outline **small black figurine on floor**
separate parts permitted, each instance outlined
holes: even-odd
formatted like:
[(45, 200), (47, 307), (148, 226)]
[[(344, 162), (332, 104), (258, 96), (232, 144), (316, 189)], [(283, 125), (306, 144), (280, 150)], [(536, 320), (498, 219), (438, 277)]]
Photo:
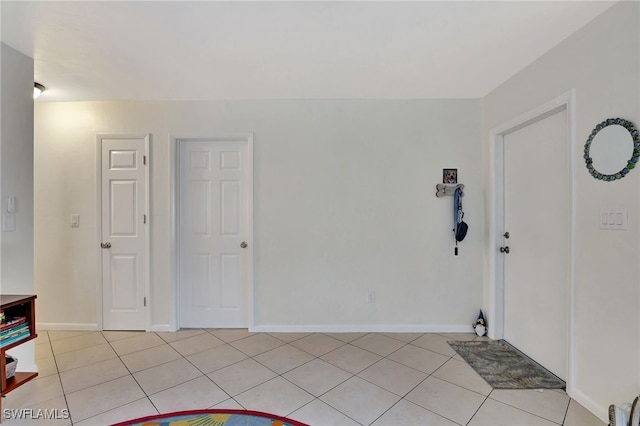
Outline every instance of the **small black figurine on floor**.
[(487, 329), (485, 320), (483, 314), (483, 313), (481, 309), (478, 318), (473, 326), (477, 335), (479, 336), (483, 336), (487, 334)]

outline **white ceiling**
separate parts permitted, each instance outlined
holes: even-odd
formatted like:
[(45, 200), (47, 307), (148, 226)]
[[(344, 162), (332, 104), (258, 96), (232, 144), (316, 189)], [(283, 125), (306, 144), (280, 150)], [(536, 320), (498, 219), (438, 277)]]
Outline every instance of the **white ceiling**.
[(111, 99), (186, 99), (415, 98), (480, 98), (611, 6), (614, 2), (580, 1), (436, 1), (322, 2), (106, 1), (40, 2), (1, 0), (1, 41), (35, 59), (35, 79), (48, 87), (42, 101), (106, 100)]

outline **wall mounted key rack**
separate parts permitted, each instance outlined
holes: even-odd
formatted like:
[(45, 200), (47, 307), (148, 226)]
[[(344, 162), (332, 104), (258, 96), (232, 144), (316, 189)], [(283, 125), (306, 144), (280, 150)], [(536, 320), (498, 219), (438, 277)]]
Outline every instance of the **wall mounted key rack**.
[(436, 196), (438, 197), (449, 196), (453, 196), (456, 190), (456, 189), (460, 188), (462, 194), (460, 195), (464, 196), (464, 184), (449, 184), (443, 183), (436, 185)]

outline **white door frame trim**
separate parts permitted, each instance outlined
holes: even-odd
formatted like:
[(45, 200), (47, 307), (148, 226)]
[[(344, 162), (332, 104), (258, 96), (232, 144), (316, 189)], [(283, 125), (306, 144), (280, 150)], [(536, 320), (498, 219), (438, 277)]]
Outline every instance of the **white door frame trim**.
[[(569, 271), (567, 319), (568, 326), (567, 357), (567, 394), (572, 395), (574, 380), (574, 361), (575, 275), (575, 205), (576, 201), (575, 190), (575, 149), (576, 145), (575, 128), (575, 90), (573, 89), (505, 123), (490, 130), (489, 139), (489, 191), (488, 196), (489, 234), (489, 272), (489, 305), (487, 314), (489, 337), (493, 339), (502, 339), (504, 335), (504, 255), (498, 255), (498, 251), (503, 242), (504, 224), (504, 141), (505, 135), (563, 110), (567, 111), (567, 164), (569, 180), (566, 189), (569, 200)], [(555, 188), (549, 190), (562, 190), (562, 183)]]
[(102, 254), (103, 249), (99, 246), (102, 240), (102, 139), (144, 139), (144, 154), (147, 159), (147, 167), (145, 167), (145, 202), (144, 211), (147, 217), (147, 229), (145, 233), (145, 277), (144, 290), (146, 299), (145, 320), (145, 330), (150, 331), (151, 318), (150, 277), (150, 237), (151, 233), (150, 214), (150, 158), (149, 154), (150, 148), (150, 134), (109, 134), (105, 133), (96, 135), (96, 231), (97, 235), (96, 239), (97, 261), (97, 323), (97, 330), (103, 330), (103, 309)]
[(248, 189), (252, 195), (247, 202), (248, 215), (247, 238), (249, 242), (247, 260), (250, 266), (249, 270), (247, 296), (247, 316), (248, 326), (250, 330), (254, 328), (254, 265), (253, 256), (254, 252), (253, 211), (253, 173), (254, 169), (253, 158), (253, 133), (235, 133), (231, 134), (217, 134), (213, 136), (191, 135), (169, 135), (169, 151), (170, 207), (170, 293), (173, 297), (173, 302), (169, 306), (169, 330), (176, 331), (179, 327), (179, 307), (180, 299), (178, 281), (179, 258), (178, 235), (178, 203), (179, 157), (179, 143), (183, 141), (231, 141), (246, 142), (248, 151)]

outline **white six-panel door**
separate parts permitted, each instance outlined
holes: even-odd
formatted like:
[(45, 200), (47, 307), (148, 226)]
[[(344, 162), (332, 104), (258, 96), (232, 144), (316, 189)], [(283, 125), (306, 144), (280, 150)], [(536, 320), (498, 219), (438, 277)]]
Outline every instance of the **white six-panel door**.
[(102, 314), (103, 330), (145, 330), (147, 326), (146, 314), (147, 250), (147, 174), (146, 153), (148, 149), (148, 137), (134, 137), (98, 136), (98, 142), (101, 153), (101, 237), (102, 267)]
[(178, 229), (179, 261), (178, 274), (180, 327), (248, 327), (248, 312), (249, 282), (251, 275), (251, 198), (252, 162), (250, 156), (251, 152), (248, 139), (216, 139), (212, 140), (179, 140), (178, 203)]
[(568, 327), (570, 264), (569, 258), (570, 232), (569, 210), (571, 203), (569, 184), (567, 118), (567, 110), (562, 110), (504, 136), (504, 181), (505, 231), (509, 232), (509, 237), (503, 240), (503, 245), (509, 247), (509, 253), (504, 255), (504, 338), (509, 342), (562, 379), (567, 380), (568, 350)]

